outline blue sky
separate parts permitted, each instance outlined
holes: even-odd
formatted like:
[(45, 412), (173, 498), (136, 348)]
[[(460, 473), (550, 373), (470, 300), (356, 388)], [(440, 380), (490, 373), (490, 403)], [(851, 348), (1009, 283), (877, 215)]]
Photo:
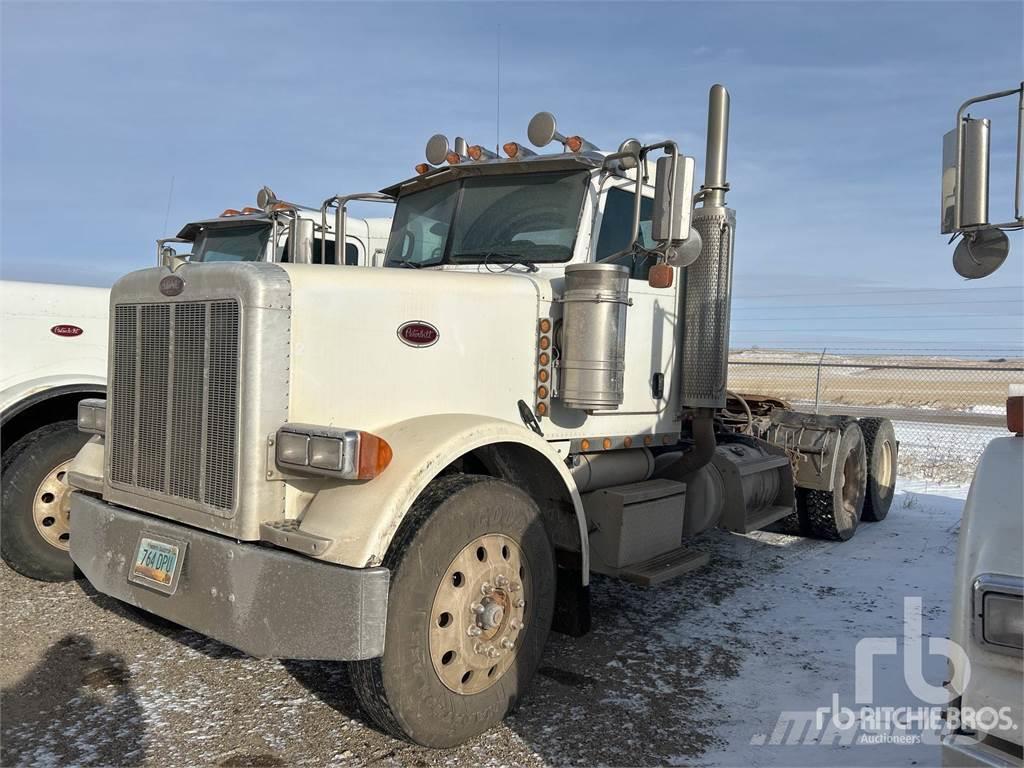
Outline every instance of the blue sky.
[[(483, 143), (525, 138), (527, 120), (540, 109), (553, 111), (563, 129), (611, 149), (627, 136), (676, 139), (702, 166), (707, 88), (716, 81), (728, 85), (733, 99), (729, 178), (738, 215), (733, 343), (792, 345), (1021, 348), (1024, 239), (1014, 235), (1010, 260), (994, 277), (966, 285), (950, 267), (951, 249), (938, 231), (940, 141), (962, 99), (1013, 86), (1023, 77), (1024, 4), (1017, 2), (800, 2), (616, 4), (98, 3), (4, 2), (2, 12), (2, 223), (0, 270), (5, 278), (108, 285), (121, 273), (153, 263), (153, 241), (188, 221), (254, 202), (255, 190), (268, 183), (284, 198), (315, 204), (334, 193), (377, 189), (410, 175), (428, 136), (437, 131)], [(1011, 214), (1014, 104), (988, 109), (994, 123), (993, 216)], [(500, 130), (496, 125), (496, 42), (501, 25)]]

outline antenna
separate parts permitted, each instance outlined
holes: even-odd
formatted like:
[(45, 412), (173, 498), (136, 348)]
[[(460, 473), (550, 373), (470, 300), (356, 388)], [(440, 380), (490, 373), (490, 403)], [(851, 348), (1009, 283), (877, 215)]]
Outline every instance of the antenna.
[(500, 155), (501, 147), (500, 124), (500, 100), (501, 78), (501, 26), (499, 22), (496, 29), (497, 34), (496, 81), (496, 136), (495, 153)]
[(169, 218), (169, 214), (171, 207), (173, 195), (175, 177), (172, 175), (165, 214), (165, 218), (163, 228), (164, 237), (168, 237), (167, 226)]

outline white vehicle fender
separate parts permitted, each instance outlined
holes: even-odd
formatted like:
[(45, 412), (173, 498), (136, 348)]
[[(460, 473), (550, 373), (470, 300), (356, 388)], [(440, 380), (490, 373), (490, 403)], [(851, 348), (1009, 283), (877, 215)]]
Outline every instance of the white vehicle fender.
[(333, 541), (320, 558), (353, 567), (370, 567), (381, 563), (400, 524), (418, 496), (439, 473), (459, 457), (480, 448), (502, 445), (527, 450), (533, 462), (540, 456), (551, 468), (551, 478), (557, 477), (564, 488), (555, 488), (566, 501), (571, 501), (582, 562), (583, 584), (588, 583), (589, 553), (586, 522), (579, 491), (562, 459), (543, 438), (519, 424), (490, 417), (470, 414), (441, 414), (413, 418), (373, 432), (389, 442), (393, 452), (392, 463), (377, 477), (365, 483), (351, 483), (323, 488), (314, 497), (301, 516), (300, 530)]
[(0, 410), (6, 418), (35, 403), (45, 401), (48, 397), (78, 391), (86, 392), (106, 390), (106, 379), (102, 376), (85, 374), (81, 375), (66, 374), (45, 376), (23, 381), (9, 387), (0, 392)]

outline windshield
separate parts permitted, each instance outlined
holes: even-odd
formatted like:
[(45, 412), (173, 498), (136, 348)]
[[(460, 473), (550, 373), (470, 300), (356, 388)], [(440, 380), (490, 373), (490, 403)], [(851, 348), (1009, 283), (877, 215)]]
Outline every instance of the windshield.
[(250, 261), (262, 261), (271, 226), (268, 222), (258, 222), (253, 224), (205, 227), (196, 238), (191, 261), (196, 262)]
[(544, 263), (565, 262), (571, 258), (588, 177), (587, 172), (574, 171), (566, 173), (543, 173), (474, 177), (445, 184), (402, 197), (396, 207), (385, 266), (428, 266), (443, 263)]

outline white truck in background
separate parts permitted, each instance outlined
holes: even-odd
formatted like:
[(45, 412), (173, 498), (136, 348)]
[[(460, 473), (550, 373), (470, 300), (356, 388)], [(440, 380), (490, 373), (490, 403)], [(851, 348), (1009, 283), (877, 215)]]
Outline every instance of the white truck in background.
[[(955, 565), (950, 637), (963, 651), (967, 662), (950, 664), (949, 701), (942, 740), (944, 766), (1020, 766), (1024, 761), (1024, 478), (1024, 382), (1012, 386), (1007, 401), (1007, 426), (1012, 435), (991, 440), (979, 460), (963, 512)], [(1024, 229), (1022, 206), (1022, 144), (1024, 140), (1024, 81), (1018, 88), (971, 98), (959, 107), (953, 129), (943, 138), (942, 233), (961, 238), (954, 253), (953, 267), (961, 276), (971, 280), (987, 276), (1000, 267), (1010, 251), (1007, 231)], [(1018, 98), (1014, 220), (1000, 224), (991, 224), (989, 214), (990, 121), (965, 114), (971, 105), (1011, 96)]]
[[(11, 568), (30, 578), (53, 581), (71, 578), (75, 569), (68, 555), (69, 539), (70, 489), (65, 480), (67, 465), (86, 441), (76, 424), (79, 400), (106, 396), (109, 289), (29, 282), (0, 281), (0, 444), (2, 455), (0, 553)], [(267, 187), (258, 193), (262, 208), (227, 209), (219, 217), (187, 223), (176, 237), (158, 241), (158, 259), (200, 262), (245, 261), (335, 263), (335, 218), (325, 215), (338, 201), (333, 197), (321, 208), (309, 208), (278, 200)], [(362, 219), (346, 217), (346, 252), (339, 262), (352, 266), (373, 266), (382, 263), (391, 219)], [(179, 257), (168, 243), (187, 243), (192, 253)]]

